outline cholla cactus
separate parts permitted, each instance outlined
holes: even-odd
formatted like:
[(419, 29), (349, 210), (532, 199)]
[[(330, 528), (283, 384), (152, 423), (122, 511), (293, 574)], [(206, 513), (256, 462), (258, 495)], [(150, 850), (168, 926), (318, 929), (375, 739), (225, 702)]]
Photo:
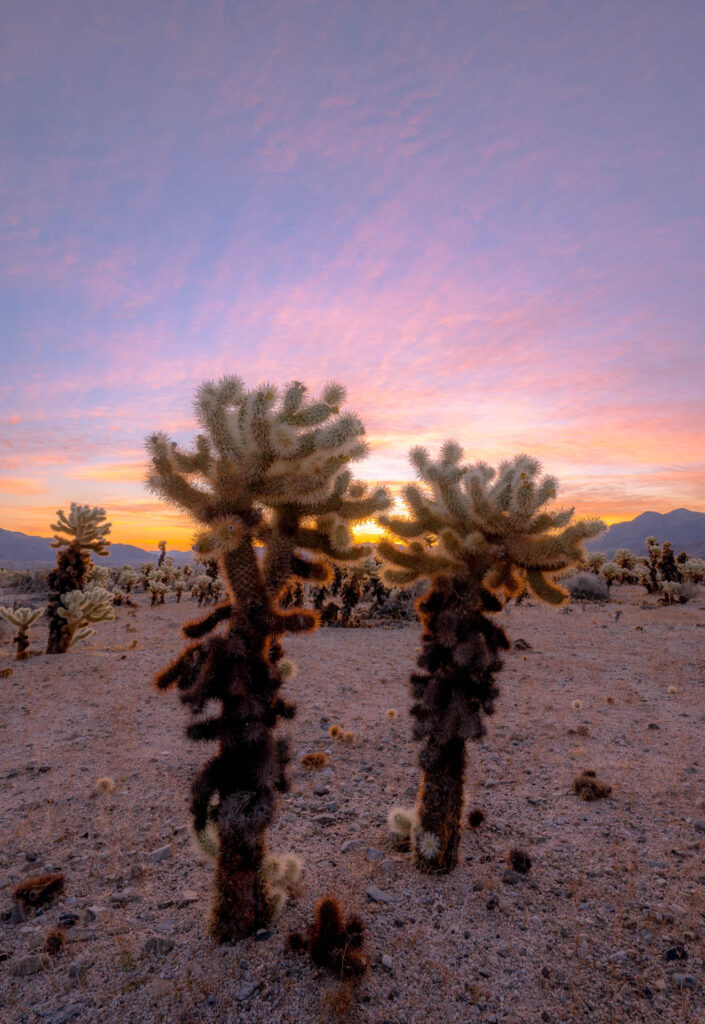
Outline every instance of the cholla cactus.
[(176, 602), (180, 603), (182, 595), (186, 589), (186, 582), (182, 579), (178, 579), (174, 582), (174, 586), (173, 588), (176, 595)]
[(705, 561), (697, 558), (688, 558), (680, 567), (680, 572), (684, 579), (697, 583), (702, 582), (705, 578)]
[(379, 518), (383, 526), (407, 543), (403, 548), (384, 540), (376, 549), (387, 564), (383, 577), (388, 584), (407, 586), (428, 577), (432, 586), (418, 604), (424, 630), (418, 673), (411, 676), (415, 738), (423, 743), (419, 760), (423, 775), (418, 804), (418, 826), (411, 837), (417, 866), (427, 872), (448, 872), (455, 866), (460, 835), (466, 741), (484, 735), (483, 715), (492, 713), (498, 691), (493, 678), (502, 666), (500, 651), (510, 646), (505, 632), (486, 615), (501, 610), (506, 599), (527, 589), (541, 600), (559, 606), (567, 595), (555, 582), (553, 576), (582, 559), (582, 542), (605, 529), (601, 521), (572, 521), (573, 510), (545, 511), (546, 504), (556, 496), (557, 484), (552, 476), (539, 477), (539, 463), (525, 454), (502, 463), (497, 472), (485, 464), (462, 465), (463, 450), (453, 441), (446, 441), (436, 462), (423, 447), (411, 450), (411, 460), (427, 490), (411, 484), (404, 491), (410, 518)]
[(132, 588), (137, 586), (141, 580), (141, 576), (130, 567), (124, 567), (119, 577), (119, 584), (128, 595), (131, 592)]
[(608, 588), (610, 588), (614, 582), (619, 581), (623, 578), (623, 571), (619, 564), (615, 561), (609, 561), (601, 566), (601, 573), (607, 584)]
[(165, 560), (166, 556), (167, 543), (166, 540), (160, 540), (157, 545), (160, 553), (157, 563), (158, 568), (162, 566)]
[(18, 630), (14, 640), (17, 650), (14, 660), (25, 660), (29, 658), (29, 642), (28, 631), (31, 626), (44, 612), (44, 608), (33, 609), (28, 607), (23, 607), (14, 609), (7, 607), (0, 607), (0, 617), (4, 619)]
[(107, 589), (92, 585), (88, 585), (84, 591), (74, 590), (62, 596), (62, 606), (57, 611), (58, 616), (64, 620), (64, 633), (69, 636), (69, 647), (73, 646), (80, 641), (95, 633), (92, 625), (105, 621), (111, 621), (115, 618), (112, 609), (112, 595)]
[(602, 566), (604, 565), (607, 560), (605, 554), (601, 552), (587, 552), (585, 560), (588, 569), (595, 574), (599, 574)]
[(663, 583), (661, 588), (665, 598), (665, 602), (669, 605), (673, 604), (675, 599), (677, 600), (681, 592), (681, 585), (676, 581), (668, 580)]
[[(277, 598), (291, 580), (324, 582), (330, 573), (326, 559), (356, 560), (370, 554), (369, 548), (352, 543), (351, 526), (390, 504), (384, 488), (370, 494), (364, 484), (353, 482), (347, 464), (365, 455), (364, 428), (354, 413), (338, 413), (345, 391), (337, 384), (326, 386), (319, 401), (307, 401), (305, 387), (296, 381), (281, 392), (267, 384), (248, 392), (237, 378), (227, 377), (216, 383), (204, 383), (197, 392), (196, 413), (203, 429), (191, 450), (183, 450), (161, 432), (147, 439), (152, 460), (151, 489), (190, 514), (205, 527), (195, 546), (200, 559), (218, 559), (229, 597), (201, 621), (185, 626), (185, 635), (199, 639), (154, 680), (160, 690), (177, 684), (195, 719), (187, 731), (190, 739), (218, 741), (218, 754), (206, 763), (193, 783), (192, 815), (196, 834), (203, 833), (210, 819), (218, 828), (218, 860), (211, 932), (221, 942), (248, 935), (266, 923), (272, 912), (271, 894), (262, 867), (266, 852), (265, 833), (274, 816), (277, 793), (287, 790), (288, 743), (274, 734), (278, 719), (292, 717), (295, 709), (278, 695), (283, 682), (281, 638), (285, 632), (303, 633), (317, 627), (317, 615), (305, 610), (283, 612)], [(204, 719), (201, 714), (209, 700), (220, 701), (222, 714)], [(255, 542), (264, 548), (262, 559), (256, 557)]]
[(151, 605), (161, 604), (165, 604), (165, 596), (168, 591), (168, 588), (166, 584), (158, 580), (154, 580), (149, 583), (149, 589), (151, 593)]
[(48, 573), (46, 578), (50, 591), (47, 611), (49, 630), (47, 653), (65, 653), (71, 645), (72, 635), (68, 630), (67, 621), (61, 610), (63, 603), (63, 596), (71, 592), (84, 590), (92, 566), (91, 553), (107, 557), (109, 542), (106, 538), (112, 524), (105, 522), (105, 509), (72, 503), (68, 517), (62, 509), (57, 512), (57, 523), (51, 527), (54, 532), (53, 547), (60, 549), (57, 554), (57, 568)]

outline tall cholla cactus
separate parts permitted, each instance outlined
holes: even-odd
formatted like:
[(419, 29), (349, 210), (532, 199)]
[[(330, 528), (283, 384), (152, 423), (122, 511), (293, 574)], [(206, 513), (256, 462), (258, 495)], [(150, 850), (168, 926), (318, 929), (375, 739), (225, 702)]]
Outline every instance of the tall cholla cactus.
[(44, 608), (35, 609), (24, 607), (14, 609), (7, 607), (0, 607), (0, 616), (17, 629), (17, 633), (14, 640), (17, 650), (15, 660), (25, 660), (29, 658), (29, 640), (28, 633), (30, 626), (44, 613)]
[(424, 448), (413, 448), (410, 458), (421, 480), (429, 486), (429, 492), (410, 484), (404, 490), (410, 518), (379, 517), (381, 524), (407, 544), (401, 548), (385, 540), (376, 549), (387, 564), (383, 577), (390, 585), (408, 585), (427, 577), (432, 586), (417, 605), (424, 628), (422, 652), (417, 660), (420, 671), (411, 676), (415, 738), (423, 743), (419, 759), (423, 775), (411, 839), (417, 866), (426, 872), (448, 872), (455, 867), (460, 836), (466, 740), (480, 738), (484, 733), (483, 713), (491, 715), (498, 692), (493, 678), (502, 666), (500, 651), (510, 646), (504, 631), (487, 614), (500, 611), (506, 598), (522, 593), (526, 587), (538, 598), (555, 606), (562, 603), (566, 593), (554, 583), (554, 574), (581, 560), (581, 542), (605, 529), (600, 521), (571, 522), (573, 510), (550, 512), (543, 508), (556, 495), (557, 485), (553, 476), (539, 477), (539, 462), (523, 454), (501, 464), (498, 472), (483, 463), (462, 466), (463, 449), (451, 439), (443, 445), (438, 461), (432, 461)]
[[(249, 391), (233, 376), (216, 383), (204, 383), (197, 392), (196, 413), (203, 430), (190, 451), (182, 450), (162, 432), (148, 438), (153, 468), (147, 482), (151, 489), (190, 514), (206, 528), (196, 544), (202, 556), (218, 557), (229, 597), (202, 620), (184, 627), (187, 637), (200, 638), (154, 680), (160, 690), (177, 684), (195, 719), (186, 732), (191, 739), (218, 741), (218, 753), (205, 764), (193, 783), (191, 807), (196, 837), (212, 848), (213, 825), (217, 836), (216, 893), (211, 923), (214, 936), (222, 942), (250, 934), (268, 921), (277, 904), (264, 871), (265, 831), (273, 818), (277, 793), (287, 790), (285, 770), (289, 757), (286, 739), (275, 737), (277, 720), (294, 716), (294, 707), (279, 696), (279, 689), (294, 667), (282, 660), (282, 634), (312, 631), (319, 621), (314, 613), (302, 610), (283, 612), (277, 597), (291, 579), (325, 581), (330, 573), (326, 559), (355, 560), (369, 555), (370, 548), (353, 544), (350, 527), (390, 504), (384, 488), (371, 493), (363, 483), (353, 482), (346, 464), (366, 455), (363, 425), (353, 413), (338, 413), (346, 393), (339, 384), (327, 385), (318, 401), (307, 401), (305, 386), (295, 381), (280, 393), (268, 384)], [(203, 718), (204, 706), (212, 698), (222, 704), (219, 716)], [(255, 542), (263, 547), (262, 558), (256, 557)]]
[(105, 522), (105, 509), (72, 503), (68, 517), (62, 509), (57, 512), (57, 523), (51, 526), (54, 536), (52, 547), (60, 549), (57, 554), (57, 566), (46, 577), (50, 591), (47, 611), (49, 622), (47, 653), (65, 653), (71, 645), (72, 637), (68, 618), (61, 612), (63, 595), (84, 589), (89, 573), (93, 566), (91, 553), (107, 557), (110, 542), (106, 538), (112, 524)]

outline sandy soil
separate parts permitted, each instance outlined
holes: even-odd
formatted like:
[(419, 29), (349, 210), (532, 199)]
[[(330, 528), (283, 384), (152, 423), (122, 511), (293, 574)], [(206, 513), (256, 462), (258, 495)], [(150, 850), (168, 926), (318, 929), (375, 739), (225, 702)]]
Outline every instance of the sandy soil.
[[(498, 707), (485, 740), (471, 748), (466, 799), (487, 814), (484, 826), (463, 836), (460, 866), (451, 877), (422, 876), (388, 841), (384, 820), (392, 803), (412, 803), (418, 778), (405, 686), (419, 640), (418, 627), (330, 630), (286, 642), (300, 672), (288, 689), (295, 701), (293, 784), (269, 837), (272, 849), (298, 853), (305, 865), (303, 892), (274, 923), (270, 935), (218, 948), (207, 935), (206, 922), (212, 871), (191, 849), (187, 825), (188, 782), (207, 752), (182, 737), (186, 713), (174, 693), (157, 694), (149, 684), (154, 671), (182, 647), (178, 624), (196, 613), (189, 601), (150, 609), (143, 594), (137, 610), (117, 608), (115, 619), (73, 653), (14, 663), (8, 626), (0, 630), (0, 668), (14, 668), (0, 683), (0, 1018), (3, 1024), (86, 1022), (297, 1022), (336, 1020), (401, 1024), (420, 1022), (704, 1022), (705, 899), (705, 595), (683, 607), (643, 607), (643, 590), (621, 587), (606, 607), (573, 605), (561, 613), (528, 603), (502, 614), (510, 636), (532, 645), (507, 654)], [(285, 951), (286, 934), (308, 920), (314, 901), (331, 890), (365, 918), (372, 969), (354, 989), (321, 975), (305, 958)], [(65, 872), (66, 892), (41, 914), (15, 924), (9, 919), (11, 887), (40, 868)], [(48, 930), (67, 912), (78, 916), (64, 949), (31, 976), (15, 976), (19, 964), (41, 948)], [(570, 791), (573, 776), (588, 767), (615, 788), (609, 800), (584, 804)], [(528, 850), (534, 865), (526, 877), (506, 876), (506, 852), (515, 845)], [(313, 775), (300, 769), (302, 753), (326, 750), (330, 769)], [(332, 722), (357, 733), (351, 747), (329, 739)], [(95, 782), (105, 775), (116, 781), (113, 793), (98, 794)], [(32, 631), (32, 648), (40, 651), (46, 626)], [(366, 892), (372, 885), (390, 901), (374, 902)]]

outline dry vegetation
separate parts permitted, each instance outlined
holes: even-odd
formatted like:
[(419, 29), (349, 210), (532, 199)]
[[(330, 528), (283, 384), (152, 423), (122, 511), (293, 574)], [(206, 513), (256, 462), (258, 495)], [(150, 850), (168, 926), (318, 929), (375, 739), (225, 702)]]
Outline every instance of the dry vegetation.
[[(0, 670), (13, 669), (0, 686), (1, 851), (0, 1019), (4, 1022), (283, 1021), (346, 1019), (367, 1022), (562, 1022), (703, 1021), (705, 850), (705, 619), (703, 593), (686, 605), (660, 606), (639, 587), (624, 585), (607, 605), (570, 604), (561, 614), (528, 601), (500, 615), (510, 637), (530, 643), (507, 653), (499, 703), (485, 739), (469, 750), (466, 808), (484, 812), (485, 820), (463, 830), (458, 869), (441, 879), (420, 874), (387, 838), (386, 817), (392, 804), (413, 802), (417, 784), (416, 745), (411, 742), (407, 678), (419, 645), (419, 627), (332, 629), (286, 642), (301, 671), (287, 686), (300, 711), (288, 728), (295, 754), (291, 789), (271, 830), (270, 848), (294, 851), (305, 863), (299, 893), (262, 936), (218, 948), (206, 931), (213, 870), (198, 859), (188, 838), (188, 785), (202, 754), (183, 739), (183, 709), (153, 692), (151, 676), (180, 649), (179, 625), (193, 615), (192, 603), (149, 607), (150, 594), (139, 592), (136, 608), (117, 607), (114, 621), (60, 659), (44, 655), (46, 619), (33, 626), (30, 660), (14, 662), (11, 626), (0, 623)], [(307, 929), (316, 903), (331, 891), (364, 920), (371, 969), (350, 990), (286, 948), (289, 933)], [(13, 910), (12, 891), (28, 877), (63, 872), (65, 888), (42, 906)], [(585, 768), (613, 788), (610, 797), (586, 804), (573, 792), (573, 781)], [(507, 862), (516, 848), (530, 856), (531, 870), (522, 875)], [(328, 733), (332, 724), (356, 734), (354, 743), (335, 742)], [(311, 771), (300, 758), (325, 752), (324, 767)]]

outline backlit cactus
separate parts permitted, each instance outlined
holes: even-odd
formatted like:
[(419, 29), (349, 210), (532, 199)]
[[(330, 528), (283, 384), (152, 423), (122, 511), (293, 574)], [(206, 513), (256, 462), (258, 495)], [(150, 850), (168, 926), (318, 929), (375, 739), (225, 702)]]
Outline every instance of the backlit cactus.
[(460, 445), (448, 440), (434, 462), (424, 448), (412, 449), (411, 460), (426, 489), (411, 484), (404, 489), (409, 518), (379, 517), (386, 529), (405, 543), (402, 547), (385, 540), (376, 548), (386, 564), (384, 579), (388, 584), (407, 586), (428, 577), (432, 587), (417, 604), (424, 627), (418, 672), (411, 676), (415, 738), (423, 743), (419, 760), (423, 775), (418, 799), (418, 823), (411, 836), (417, 867), (428, 872), (448, 872), (456, 865), (459, 842), (467, 739), (479, 739), (485, 732), (483, 716), (492, 713), (498, 690), (493, 679), (503, 664), (499, 653), (510, 646), (504, 631), (487, 615), (501, 610), (506, 599), (527, 591), (551, 605), (563, 604), (566, 594), (555, 582), (554, 576), (582, 559), (582, 542), (605, 529), (597, 520), (572, 522), (573, 510), (547, 511), (544, 506), (556, 496), (557, 484), (552, 476), (539, 477), (539, 462), (524, 454), (501, 464), (498, 472), (483, 463), (463, 465)]
[(55, 532), (52, 547), (59, 549), (57, 556), (57, 567), (48, 573), (46, 579), (50, 590), (47, 611), (49, 630), (47, 653), (65, 653), (71, 645), (73, 637), (68, 619), (61, 609), (67, 609), (62, 597), (70, 593), (84, 590), (92, 566), (91, 553), (107, 557), (110, 542), (106, 539), (112, 525), (105, 521), (105, 509), (72, 503), (67, 516), (62, 509), (57, 512), (57, 523), (50, 528)]
[(31, 626), (44, 612), (44, 608), (34, 609), (27, 607), (22, 607), (13, 609), (8, 607), (0, 607), (0, 616), (17, 629), (17, 633), (14, 639), (16, 650), (15, 660), (26, 660), (29, 656), (29, 638), (28, 633)]
[[(204, 835), (211, 824), (217, 832), (216, 892), (211, 922), (213, 935), (222, 942), (248, 935), (267, 922), (279, 901), (263, 870), (266, 830), (274, 816), (277, 794), (287, 789), (288, 742), (274, 733), (279, 718), (292, 718), (295, 709), (278, 695), (284, 678), (280, 640), (285, 632), (306, 632), (317, 627), (317, 615), (306, 610), (282, 611), (277, 598), (292, 580), (324, 582), (329, 576), (328, 559), (355, 560), (369, 555), (369, 547), (353, 544), (351, 526), (390, 504), (384, 488), (370, 493), (364, 484), (353, 481), (346, 464), (365, 456), (364, 428), (355, 414), (338, 412), (345, 395), (341, 385), (328, 385), (318, 400), (308, 401), (305, 387), (297, 381), (280, 391), (268, 384), (249, 391), (234, 376), (203, 385), (197, 392), (196, 413), (203, 429), (190, 450), (180, 448), (161, 432), (147, 439), (153, 467), (148, 482), (152, 490), (193, 516), (203, 528), (195, 546), (201, 558), (218, 559), (229, 597), (202, 620), (185, 627), (184, 632), (196, 641), (154, 680), (161, 690), (176, 684), (195, 717), (187, 732), (191, 739), (218, 741), (218, 752), (203, 767), (193, 783), (191, 811), (196, 835)], [(202, 714), (208, 701), (220, 701), (220, 715), (204, 718)]]
[(64, 621), (64, 634), (70, 637), (69, 648), (96, 632), (91, 626), (104, 621), (111, 621), (115, 618), (112, 610), (113, 596), (107, 589), (89, 584), (84, 591), (74, 590), (61, 596), (62, 605), (57, 610), (57, 615)]

